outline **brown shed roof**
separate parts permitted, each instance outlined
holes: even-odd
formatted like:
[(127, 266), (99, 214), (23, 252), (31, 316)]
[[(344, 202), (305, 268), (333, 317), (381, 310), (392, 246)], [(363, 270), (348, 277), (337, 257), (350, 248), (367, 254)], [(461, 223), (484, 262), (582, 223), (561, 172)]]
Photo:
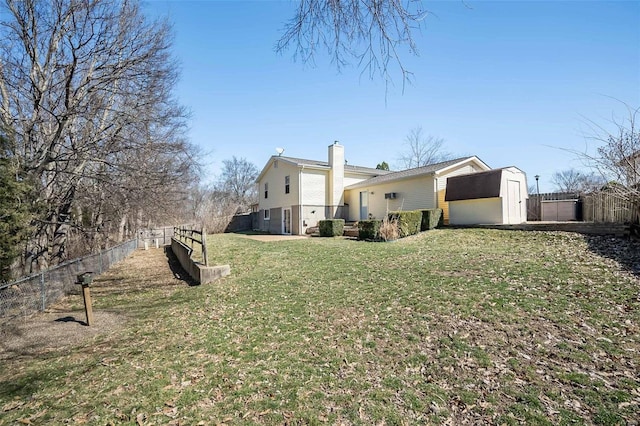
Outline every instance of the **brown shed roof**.
[(502, 174), (503, 169), (497, 169), (488, 171), (456, 176), (448, 178), (446, 188), (445, 201), (453, 201), (499, 197)]

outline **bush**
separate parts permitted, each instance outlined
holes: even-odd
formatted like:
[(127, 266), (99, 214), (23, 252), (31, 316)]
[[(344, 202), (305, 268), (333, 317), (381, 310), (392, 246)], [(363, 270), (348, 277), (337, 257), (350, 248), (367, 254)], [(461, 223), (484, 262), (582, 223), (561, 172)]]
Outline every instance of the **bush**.
[(319, 229), (321, 237), (327, 237), (342, 236), (345, 222), (344, 219), (328, 219), (319, 221)]
[(374, 240), (378, 238), (381, 224), (381, 220), (362, 220), (358, 222), (359, 235), (358, 238), (360, 240)]
[(400, 238), (412, 235), (417, 234), (420, 230), (422, 219), (422, 212), (418, 210), (408, 211), (391, 212), (389, 215), (390, 220), (397, 220), (399, 228), (400, 234)]
[(422, 231), (430, 230), (443, 225), (443, 212), (441, 208), (431, 209), (421, 210), (422, 214), (421, 228), (419, 229)]

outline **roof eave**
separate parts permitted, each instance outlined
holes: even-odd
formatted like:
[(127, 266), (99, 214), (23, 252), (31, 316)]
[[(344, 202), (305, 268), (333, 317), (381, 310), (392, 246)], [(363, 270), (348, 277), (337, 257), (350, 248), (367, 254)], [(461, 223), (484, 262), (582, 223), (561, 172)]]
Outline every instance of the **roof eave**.
[(309, 169), (326, 170), (330, 170), (331, 167), (317, 164), (306, 164), (298, 162), (286, 157), (275, 156), (271, 156), (263, 168), (261, 172), (255, 182), (257, 183), (263, 178), (267, 171), (276, 160), (288, 163), (289, 164), (301, 169)]
[[(434, 176), (435, 172), (433, 171), (424, 173), (394, 178), (378, 183), (368, 183), (369, 179), (367, 180), (350, 185), (344, 188), (346, 190), (356, 189), (373, 185), (377, 185), (397, 182), (412, 179), (419, 178), (427, 176)], [(370, 178), (375, 179), (376, 177)]]
[(492, 170), (487, 164), (476, 156), (471, 156), (466, 158), (465, 158), (455, 163), (437, 170), (432, 173), (437, 174), (441, 174), (445, 173), (450, 169), (460, 166), (462, 164), (471, 160), (476, 160), (478, 164), (482, 165), (482, 166), (486, 167), (486, 171)]

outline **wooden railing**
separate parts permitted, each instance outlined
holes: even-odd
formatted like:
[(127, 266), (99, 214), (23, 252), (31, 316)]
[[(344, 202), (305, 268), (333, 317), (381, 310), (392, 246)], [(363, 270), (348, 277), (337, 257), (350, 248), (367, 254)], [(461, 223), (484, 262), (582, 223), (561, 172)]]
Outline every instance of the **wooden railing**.
[(201, 253), (204, 265), (208, 267), (208, 262), (206, 238), (206, 232), (204, 227), (199, 231), (186, 226), (181, 226), (177, 227), (174, 227), (174, 238), (186, 244), (190, 247), (195, 251), (195, 246), (199, 245), (201, 249)]

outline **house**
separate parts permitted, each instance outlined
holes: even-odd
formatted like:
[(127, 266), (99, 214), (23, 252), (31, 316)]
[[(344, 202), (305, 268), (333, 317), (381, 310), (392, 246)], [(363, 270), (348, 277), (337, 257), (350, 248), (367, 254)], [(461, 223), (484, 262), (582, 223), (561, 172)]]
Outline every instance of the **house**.
[(471, 156), (407, 170), (393, 172), (345, 164), (344, 147), (336, 142), (328, 147), (328, 158), (327, 162), (272, 155), (257, 179), (259, 194), (257, 229), (275, 234), (304, 234), (309, 227), (315, 227), (320, 220), (331, 218), (341, 218), (347, 221), (354, 221), (371, 218), (383, 218), (388, 211), (422, 209), (442, 207), (447, 221), (448, 212), (445, 194), (447, 178), (452, 176), (490, 170), (488, 166), (477, 157)]
[(348, 207), (344, 200), (344, 187), (388, 173), (387, 171), (349, 165), (345, 164), (344, 147), (336, 142), (328, 147), (328, 161), (317, 161), (281, 156), (272, 156), (263, 169), (257, 179), (259, 196), (257, 229), (275, 234), (305, 234), (307, 227), (316, 226), (318, 221), (330, 218), (341, 218), (348, 219)]
[(525, 222), (527, 217), (527, 185), (525, 173), (515, 167), (508, 167), (481, 172), (449, 177), (446, 188), (445, 201), (449, 203), (449, 223), (453, 225), (488, 224), (517, 224)]
[(448, 223), (448, 205), (445, 200), (445, 190), (448, 177), (491, 169), (476, 156), (469, 156), (420, 167), (389, 173), (345, 186), (345, 202), (349, 205), (348, 214), (348, 220), (355, 221), (369, 218), (382, 219), (389, 211), (443, 208), (444, 223)]

